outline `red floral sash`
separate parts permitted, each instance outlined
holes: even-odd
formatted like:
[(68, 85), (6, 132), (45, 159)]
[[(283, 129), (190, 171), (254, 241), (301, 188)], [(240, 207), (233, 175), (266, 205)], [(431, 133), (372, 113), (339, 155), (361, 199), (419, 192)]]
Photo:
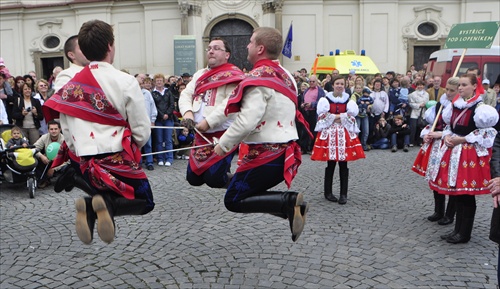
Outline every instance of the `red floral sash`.
[(301, 162), (301, 157), (300, 146), (295, 141), (284, 144), (248, 144), (248, 153), (243, 158), (236, 171), (237, 173), (252, 169), (270, 162), (284, 154), (285, 154), (284, 172), (283, 173), (286, 185), (290, 188), (293, 179), (296, 175)]
[[(206, 147), (191, 149), (190, 157), (189, 161), (191, 170), (198, 176), (203, 173), (213, 165), (224, 158), (225, 156), (222, 157), (215, 154), (214, 147), (212, 146), (206, 146)], [(197, 134), (195, 136), (194, 145), (196, 146), (208, 144), (208, 143), (201, 135)], [(219, 138), (223, 135), (224, 131), (218, 131), (220, 132), (208, 133), (204, 133), (205, 137), (210, 140), (215, 137), (215, 138)], [(228, 154), (231, 154), (238, 147), (234, 147)]]

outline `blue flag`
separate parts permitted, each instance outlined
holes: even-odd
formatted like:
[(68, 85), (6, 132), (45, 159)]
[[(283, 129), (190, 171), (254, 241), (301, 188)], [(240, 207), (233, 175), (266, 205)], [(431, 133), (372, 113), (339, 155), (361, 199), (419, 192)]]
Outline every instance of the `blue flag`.
[(293, 36), (292, 27), (292, 23), (291, 23), (288, 31), (287, 38), (286, 38), (282, 52), (283, 55), (289, 58), (293, 57), (292, 56), (292, 46)]

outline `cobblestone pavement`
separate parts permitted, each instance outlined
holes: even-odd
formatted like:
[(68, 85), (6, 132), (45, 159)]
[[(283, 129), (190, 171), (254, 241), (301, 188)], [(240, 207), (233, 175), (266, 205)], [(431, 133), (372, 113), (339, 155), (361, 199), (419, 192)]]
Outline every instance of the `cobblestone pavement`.
[[(324, 163), (312, 162), (307, 154), (291, 189), (302, 192), (311, 205), (305, 230), (297, 243), (292, 242), (287, 221), (265, 214), (235, 214), (226, 210), (223, 203), (224, 190), (189, 186), (184, 178), (187, 160), (176, 160), (172, 167), (163, 167), (147, 172), (154, 190), (156, 205), (155, 210), (145, 216), (116, 218), (117, 234), (115, 241), (108, 245), (99, 240), (96, 232), (92, 245), (81, 244), (74, 230), (74, 201), (83, 194), (80, 190), (58, 194), (50, 188), (38, 190), (35, 199), (30, 199), (24, 185), (1, 184), (0, 203), (0, 288), (7, 288), (497, 288), (496, 271), (498, 248), (488, 237), (492, 205), (491, 196), (478, 196), (478, 208), (471, 241), (467, 244), (451, 245), (440, 239), (440, 235), (452, 230), (454, 225), (440, 226), (425, 219), (433, 210), (432, 194), (424, 179), (409, 170), (418, 150), (413, 147), (410, 152), (370, 151), (365, 159), (350, 164), (349, 202), (343, 206), (326, 201), (322, 194)], [(339, 192), (338, 170), (335, 175), (334, 192)], [(283, 184), (278, 189), (287, 189)]]

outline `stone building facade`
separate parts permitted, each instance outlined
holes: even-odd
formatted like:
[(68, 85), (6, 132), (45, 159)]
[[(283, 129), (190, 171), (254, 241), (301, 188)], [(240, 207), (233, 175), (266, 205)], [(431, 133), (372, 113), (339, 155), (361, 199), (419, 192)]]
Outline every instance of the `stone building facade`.
[[(64, 42), (70, 36), (77, 33), (81, 24), (88, 20), (99, 19), (112, 24), (115, 30), (116, 46), (115, 67), (128, 70), (132, 74), (140, 72), (174, 74), (174, 38), (183, 35), (191, 35), (195, 40), (196, 69), (206, 65), (204, 49), (212, 36), (222, 36), (229, 40), (233, 53), (232, 62), (250, 69), (250, 65), (246, 60), (246, 46), (253, 29), (260, 26), (271, 26), (281, 30), (285, 38), (291, 22), (293, 25), (292, 59), (284, 57), (281, 63), (290, 70), (297, 70), (303, 67), (309, 70), (317, 54), (326, 54), (337, 49), (361, 51), (363, 48), (383, 72), (390, 70), (404, 73), (413, 62), (418, 66), (425, 62), (431, 52), (442, 48), (451, 27), (454, 23), (493, 21), (500, 21), (500, 1), (496, 0), (343, 0), (116, 0), (112, 1), (94, 0), (1, 0), (0, 5), (0, 54), (13, 75), (20, 75), (34, 69), (39, 76), (47, 78), (55, 65), (68, 66), (63, 51)], [(499, 44), (498, 34), (494, 46)]]

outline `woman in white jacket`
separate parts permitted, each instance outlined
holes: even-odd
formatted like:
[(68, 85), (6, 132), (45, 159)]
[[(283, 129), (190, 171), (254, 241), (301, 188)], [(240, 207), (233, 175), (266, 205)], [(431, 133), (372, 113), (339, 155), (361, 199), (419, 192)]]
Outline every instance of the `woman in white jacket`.
[(420, 136), (416, 140), (417, 130), (419, 133), (421, 129), (417, 127), (417, 121), (421, 113), (423, 118), (424, 116), (426, 103), (429, 101), (429, 94), (425, 90), (425, 82), (420, 80), (416, 82), (416, 90), (410, 94), (409, 94), (408, 98), (409, 104), (411, 108), (411, 113), (409, 122), (410, 128), (410, 146), (418, 145), (420, 141)]

